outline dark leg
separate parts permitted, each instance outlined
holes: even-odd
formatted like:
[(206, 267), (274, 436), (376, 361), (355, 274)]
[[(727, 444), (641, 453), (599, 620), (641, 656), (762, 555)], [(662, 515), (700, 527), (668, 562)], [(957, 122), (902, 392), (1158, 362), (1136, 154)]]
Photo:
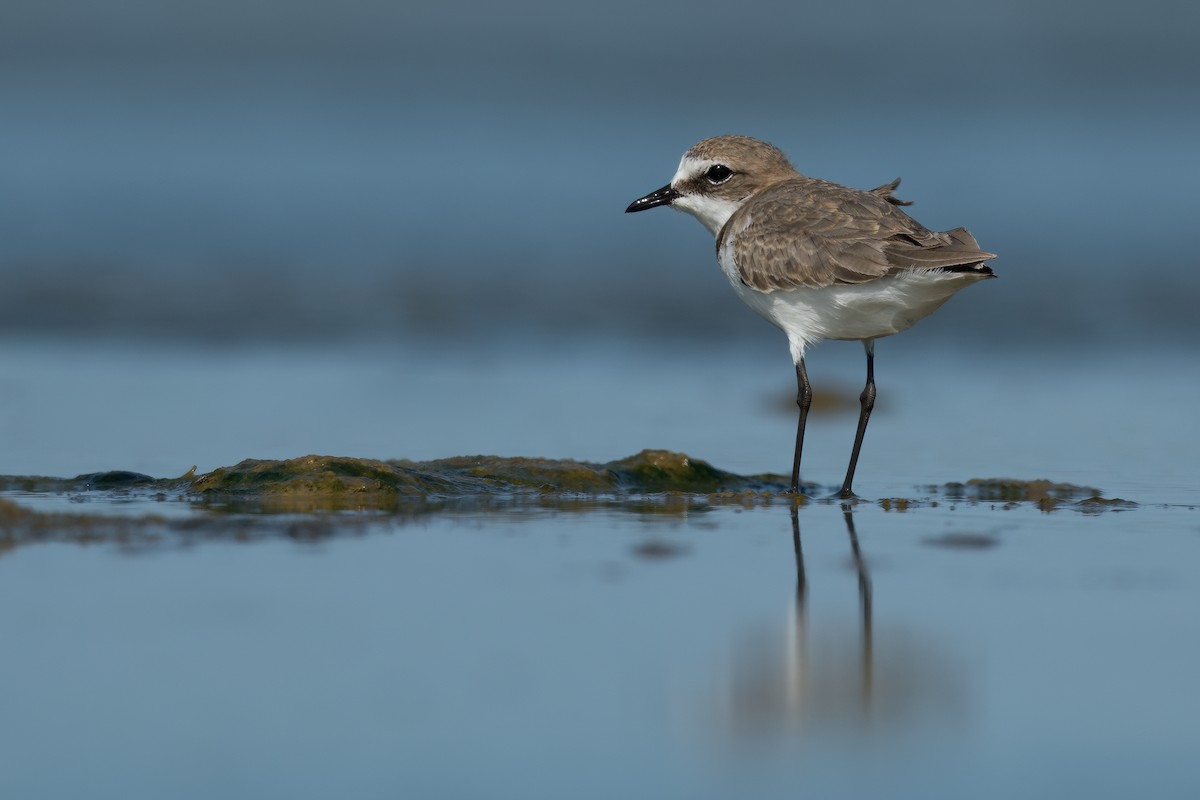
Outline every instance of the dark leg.
[(807, 417), (812, 401), (812, 391), (802, 357), (796, 364), (796, 372), (798, 387), (797, 404), (799, 408), (799, 416), (790, 491), (794, 494), (800, 494), (799, 478), (803, 441)]
[(864, 345), (867, 358), (867, 378), (865, 387), (860, 397), (860, 403), (861, 409), (853, 448), (848, 468), (843, 485), (839, 493), (839, 498), (846, 499), (855, 497), (852, 488), (852, 484), (865, 432), (873, 407), (876, 396), (876, 390), (873, 371), (873, 340), (865, 340)]

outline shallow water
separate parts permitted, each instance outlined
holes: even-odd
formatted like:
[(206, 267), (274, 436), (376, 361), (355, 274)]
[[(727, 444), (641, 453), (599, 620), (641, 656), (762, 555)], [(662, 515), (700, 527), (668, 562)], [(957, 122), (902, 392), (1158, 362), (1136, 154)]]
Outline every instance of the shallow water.
[(0, 742), (7, 763), (0, 784), (6, 796), (182, 797), (249, 796), (648, 797), (813, 796), (976, 797), (1126, 796), (1189, 797), (1200, 787), (1192, 759), (1199, 711), (1192, 667), (1200, 656), (1200, 523), (1194, 511), (1176, 506), (1087, 515), (957, 502), (899, 512), (861, 504), (853, 513), (858, 567), (842, 508), (814, 502), (798, 510), (804, 583), (800, 584), (788, 508), (691, 508), (668, 513), (522, 511), (395, 517), (326, 515), (325, 536), (303, 539), (268, 517), (253, 523), (267, 535), (241, 542), (166, 535), (154, 543), (21, 546), (0, 560), (3, 709)]
[[(1200, 784), (1192, 767), (1199, 709), (1191, 669), (1200, 657), (1200, 519), (1197, 515), (1193, 375), (1174, 368), (1180, 354), (1106, 354), (1103, 359), (937, 350), (915, 337), (879, 345), (879, 398), (855, 488), (868, 500), (853, 509), (857, 560), (841, 504), (814, 499), (797, 510), (804, 579), (800, 582), (787, 504), (712, 505), (702, 497), (497, 504), (448, 503), (418, 510), (245, 514), (160, 491), (5, 491), (4, 497), (40, 514), (0, 555), (0, 640), (4, 641), (0, 790), (5, 796), (711, 797), (860, 796), (925, 797), (1194, 796)], [(490, 348), (467, 353), (404, 349), (215, 351), (16, 343), (6, 342), (0, 473), (61, 475), (122, 468), (168, 477), (257, 457), (284, 458), (309, 452), (422, 459), (476, 451), (611, 461), (650, 446), (680, 449), (742, 474), (787, 470), (794, 422), (787, 355), (730, 350)], [(805, 476), (833, 491), (852, 437), (861, 350), (829, 344), (809, 364), (813, 382), (850, 402), (812, 416)], [(928, 485), (991, 475), (1071, 481), (1138, 504), (1094, 513), (1070, 505), (1046, 514), (1034, 504), (953, 500)], [(909, 498), (908, 511), (887, 511), (879, 498)]]
[[(75, 475), (123, 468), (163, 478), (235, 464), (245, 458), (291, 458), (309, 453), (423, 460), (473, 454), (613, 461), (652, 447), (683, 452), (740, 475), (789, 471), (795, 422), (794, 379), (782, 337), (763, 324), (762, 340), (723, 348), (593, 342), (560, 346), (518, 341), (463, 348), (394, 343), (332, 347), (251, 348), (236, 350), (0, 340), (0, 475)], [(1099, 352), (949, 350), (942, 341), (951, 333), (934, 318), (923, 328), (877, 343), (878, 404), (865, 443), (856, 484), (864, 497), (908, 497), (919, 487), (978, 477), (1046, 478), (1100, 488), (1108, 495), (1146, 503), (1195, 503), (1200, 471), (1195, 455), (1200, 429), (1190, 404), (1200, 384), (1184, 350), (1165, 348)], [(839, 484), (851, 446), (864, 366), (860, 345), (825, 342), (808, 359), (814, 389), (840, 395), (842, 406), (814, 412), (806, 440), (805, 479), (828, 487)]]

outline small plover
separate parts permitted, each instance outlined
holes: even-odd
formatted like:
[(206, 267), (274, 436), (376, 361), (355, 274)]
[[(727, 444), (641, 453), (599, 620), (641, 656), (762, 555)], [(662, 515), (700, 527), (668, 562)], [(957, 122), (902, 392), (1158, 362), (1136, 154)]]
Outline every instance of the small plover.
[(980, 249), (972, 235), (962, 227), (945, 232), (930, 231), (898, 207), (909, 204), (892, 195), (900, 180), (866, 191), (800, 175), (778, 148), (748, 136), (722, 136), (704, 140), (687, 150), (669, 184), (629, 204), (626, 213), (667, 205), (694, 215), (716, 238), (717, 260), (741, 300), (787, 334), (797, 377), (799, 416), (790, 489), (798, 494), (803, 437), (812, 394), (804, 362), (806, 348), (824, 339), (863, 341), (867, 360), (867, 381), (860, 398), (860, 414), (850, 461), (839, 497), (853, 498), (852, 484), (861, 446), (876, 395), (873, 366), (875, 339), (904, 331), (937, 309), (960, 289), (995, 275), (984, 262), (996, 256)]

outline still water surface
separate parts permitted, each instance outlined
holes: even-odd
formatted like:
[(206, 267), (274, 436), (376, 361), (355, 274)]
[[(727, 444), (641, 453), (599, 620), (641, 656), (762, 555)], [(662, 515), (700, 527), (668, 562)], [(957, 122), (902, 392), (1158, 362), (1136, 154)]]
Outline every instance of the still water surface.
[[(934, 348), (915, 335), (879, 345), (879, 397), (856, 487), (864, 496), (927, 499), (900, 513), (867, 501), (853, 511), (853, 540), (840, 505), (813, 501), (798, 512), (802, 581), (787, 507), (709, 508), (701, 499), (671, 507), (465, 510), (410, 516), (343, 512), (314, 518), (223, 515), (174, 500), (82, 493), (5, 495), (36, 511), (184, 517), (239, 525), (246, 541), (172, 531), (135, 544), (22, 543), (0, 553), (0, 754), (3, 797), (793, 797), (1195, 797), (1200, 642), (1200, 519), (1197, 515), (1193, 373), (1178, 368), (1180, 353), (982, 353)], [(166, 477), (254, 458), (314, 453), (422, 459), (475, 452), (612, 460), (651, 446), (684, 451), (741, 474), (787, 469), (794, 423), (785, 348), (494, 347), (461, 352), (379, 347), (222, 351), (5, 342), (0, 473), (64, 475), (124, 468)], [(852, 404), (812, 417), (805, 478), (834, 488), (848, 456), (862, 366), (858, 346), (823, 345), (809, 367), (815, 386), (843, 392)], [(952, 502), (926, 485), (999, 475), (1072, 481), (1140, 505), (1096, 514)]]
[[(120, 468), (165, 478), (234, 464), (245, 458), (291, 458), (309, 453), (422, 460), (477, 453), (611, 462), (647, 448), (672, 449), (740, 474), (789, 471), (795, 427), (794, 376), (782, 337), (764, 323), (760, 339), (721, 346), (660, 342), (566, 341), (560, 345), (511, 339), (444, 347), (414, 342), (352, 342), (326, 346), (217, 349), (72, 340), (60, 342), (0, 338), (0, 475), (74, 475)], [(910, 496), (916, 487), (977, 477), (1046, 478), (1086, 485), (1137, 502), (1195, 503), (1200, 479), (1200, 424), (1190, 405), (1200, 384), (1187, 351), (1174, 346), (1080, 349), (954, 347), (953, 329), (935, 318), (919, 329), (877, 343), (878, 401), (865, 443), (856, 486), (865, 497)], [(808, 361), (814, 389), (842, 401), (815, 411), (806, 438), (805, 479), (825, 485), (840, 483), (853, 438), (865, 365), (859, 344), (830, 342), (816, 348)]]
[(839, 505), (814, 503), (799, 510), (800, 576), (787, 508), (448, 514), (410, 520), (342, 517), (345, 534), (301, 544), (281, 536), (250, 544), (172, 542), (139, 550), (50, 544), (20, 547), (0, 560), (0, 638), (4, 640), (0, 791), (11, 797), (690, 797), (880, 796), (901, 797), (1190, 797), (1200, 788), (1193, 762), (1199, 716), (1193, 666), (1200, 660), (1200, 537), (1195, 512), (1177, 507), (1089, 515), (944, 503), (900, 513), (865, 504), (853, 513), (853, 542)]

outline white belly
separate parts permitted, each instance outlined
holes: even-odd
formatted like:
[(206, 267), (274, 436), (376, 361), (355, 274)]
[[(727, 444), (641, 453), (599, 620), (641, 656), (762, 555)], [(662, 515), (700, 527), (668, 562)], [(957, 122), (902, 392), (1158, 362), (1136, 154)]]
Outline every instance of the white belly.
[(862, 340), (878, 338), (904, 331), (937, 309), (957, 291), (984, 278), (978, 274), (932, 270), (903, 272), (861, 284), (832, 286), (815, 289), (804, 288), (766, 293), (748, 287), (733, 275), (729, 276), (735, 291), (751, 308), (784, 331), (788, 336), (794, 361), (802, 358), (806, 347), (823, 339)]

